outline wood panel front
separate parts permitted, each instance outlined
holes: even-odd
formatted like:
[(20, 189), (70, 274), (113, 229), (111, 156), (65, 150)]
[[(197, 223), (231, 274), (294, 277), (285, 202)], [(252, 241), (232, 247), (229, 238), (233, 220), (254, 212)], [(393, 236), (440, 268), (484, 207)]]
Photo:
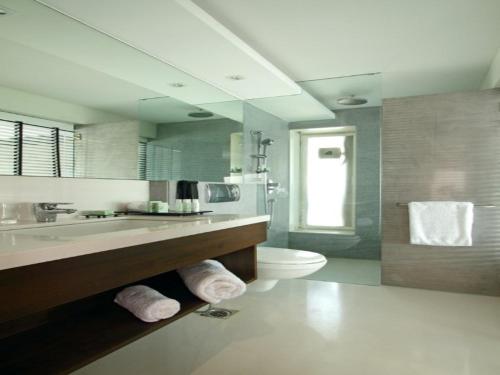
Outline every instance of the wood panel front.
[[(6, 303), (0, 305), (0, 322), (16, 319), (60, 305), (96, 294), (189, 265), (210, 258), (218, 258), (230, 269), (234, 268), (236, 274), (244, 279), (251, 280), (256, 276), (255, 245), (266, 240), (266, 223), (259, 223), (249, 225), (158, 242), (129, 247), (22, 267), (0, 271), (0, 294)], [(246, 248), (241, 257), (229, 257), (228, 254)]]

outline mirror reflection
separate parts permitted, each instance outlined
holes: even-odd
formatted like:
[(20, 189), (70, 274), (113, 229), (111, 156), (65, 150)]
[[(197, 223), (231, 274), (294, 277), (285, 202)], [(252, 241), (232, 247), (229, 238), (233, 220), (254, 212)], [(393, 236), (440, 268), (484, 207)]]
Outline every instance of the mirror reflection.
[[(128, 179), (203, 179), (216, 182), (238, 177), (241, 173), (242, 105), (230, 95), (173, 67), (48, 8), (34, 2), (23, 2), (23, 17), (6, 17), (0, 24), (0, 46), (2, 53), (0, 64), (0, 175)], [(79, 41), (70, 44), (61, 35), (71, 35)]]
[[(195, 180), (221, 182), (242, 182), (243, 144), (242, 103), (238, 101), (219, 103), (205, 104), (198, 106), (194, 106), (182, 103), (172, 98), (167, 97), (141, 100), (139, 104), (139, 113), (144, 125), (140, 140), (140, 172), (142, 177), (148, 180)], [(226, 116), (219, 115), (224, 112)]]

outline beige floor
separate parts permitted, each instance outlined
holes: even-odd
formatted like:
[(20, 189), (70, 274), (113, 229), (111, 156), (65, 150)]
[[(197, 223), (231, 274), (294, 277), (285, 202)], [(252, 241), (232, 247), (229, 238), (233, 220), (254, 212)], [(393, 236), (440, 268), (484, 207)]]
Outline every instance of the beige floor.
[(247, 294), (241, 298), (225, 303), (227, 307), (241, 309), (239, 313), (228, 320), (208, 319), (192, 314), (78, 371), (78, 375), (130, 375), (183, 374), (208, 375), (284, 374), (385, 375), (500, 375), (500, 298), (447, 293), (391, 287), (354, 285), (302, 280), (281, 281), (271, 292), (259, 294)]
[(368, 285), (380, 285), (381, 273), (381, 262), (377, 260), (353, 259), (339, 258), (327, 258), (327, 262), (325, 266), (318, 271), (305, 277), (303, 279), (322, 281), (342, 283)]

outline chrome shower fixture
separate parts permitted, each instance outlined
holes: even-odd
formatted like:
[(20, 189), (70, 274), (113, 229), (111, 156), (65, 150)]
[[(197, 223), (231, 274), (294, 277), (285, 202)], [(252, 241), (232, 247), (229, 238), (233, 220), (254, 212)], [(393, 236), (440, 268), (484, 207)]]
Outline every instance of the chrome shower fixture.
[[(267, 158), (267, 147), (272, 145), (274, 142), (274, 140), (267, 138), (263, 140), (262, 140), (260, 144), (263, 146), (262, 149), (262, 155), (266, 156)], [(260, 152), (259, 153), (260, 155)]]
[[(263, 141), (262, 138), (263, 132), (258, 130), (252, 130), (251, 135), (256, 137), (257, 150), (256, 154), (250, 156), (256, 159), (257, 159), (257, 163), (256, 172), (258, 174), (267, 172), (266, 163), (267, 155), (262, 152), (263, 145), (265, 147), (263, 144), (264, 141), (271, 141), (270, 139), (266, 139)], [(265, 148), (264, 148), (264, 152), (265, 152)]]

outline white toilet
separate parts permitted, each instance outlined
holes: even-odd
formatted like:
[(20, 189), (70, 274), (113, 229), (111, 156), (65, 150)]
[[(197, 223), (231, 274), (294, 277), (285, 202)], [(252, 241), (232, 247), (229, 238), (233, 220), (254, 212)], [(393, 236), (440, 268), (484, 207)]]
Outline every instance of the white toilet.
[(249, 290), (263, 292), (272, 289), (280, 279), (290, 279), (303, 277), (311, 274), (319, 270), (327, 263), (327, 259), (322, 255), (314, 252), (281, 248), (265, 247), (257, 247), (257, 269), (258, 279), (251, 284)]

